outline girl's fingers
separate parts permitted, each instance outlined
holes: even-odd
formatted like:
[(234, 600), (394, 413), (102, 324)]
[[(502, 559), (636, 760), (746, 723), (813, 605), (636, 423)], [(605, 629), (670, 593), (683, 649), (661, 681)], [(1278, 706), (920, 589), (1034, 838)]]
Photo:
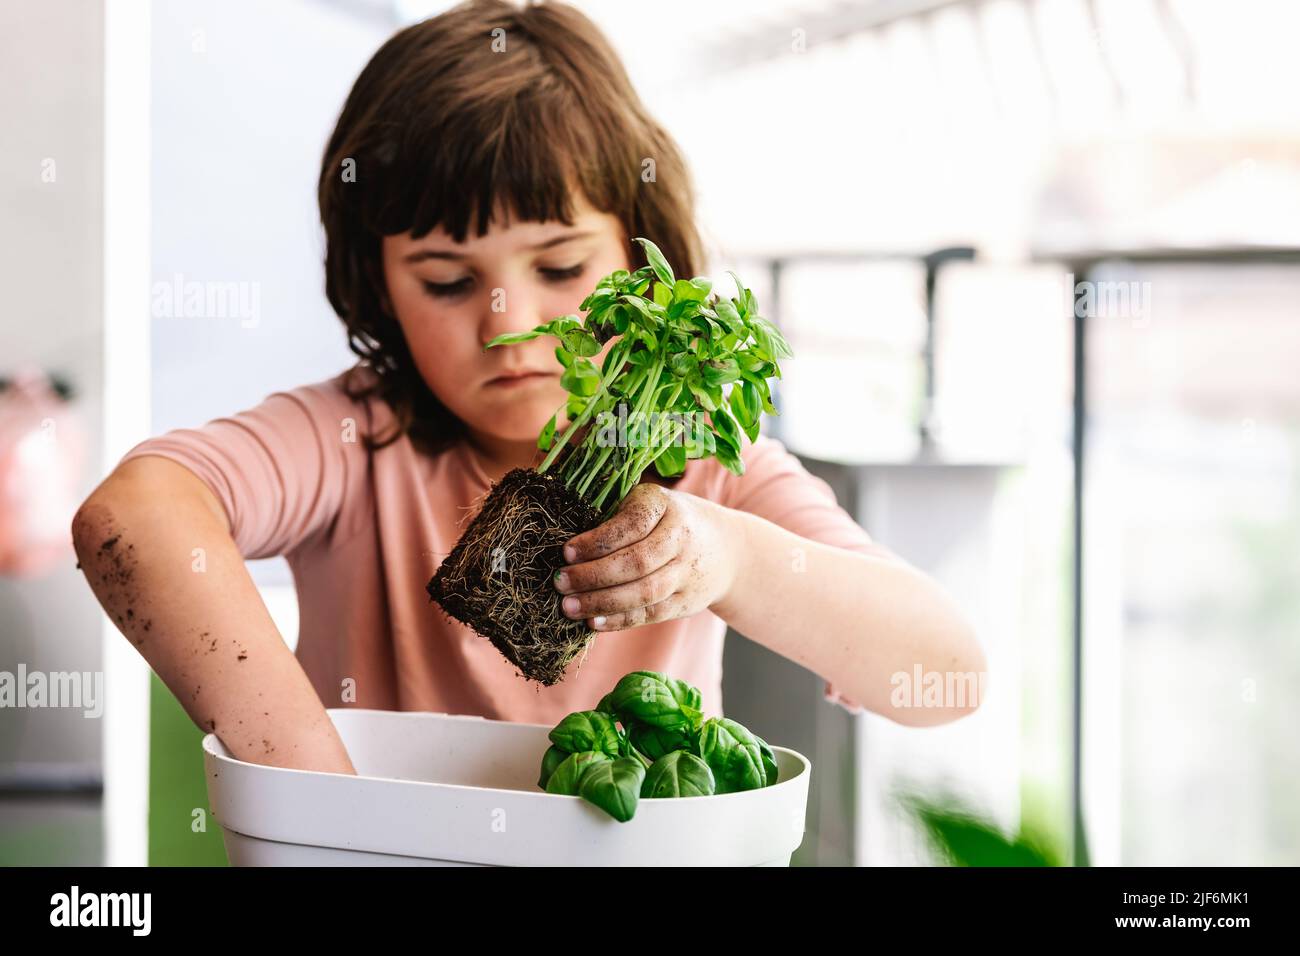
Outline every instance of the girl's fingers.
[(665, 600), (676, 592), (680, 579), (680, 562), (672, 561), (653, 573), (636, 581), (615, 586), (568, 595), (562, 598), (562, 611), (568, 617), (575, 620), (602, 617), (607, 618), (653, 605)]
[(684, 615), (686, 608), (686, 597), (678, 591), (666, 599), (651, 605), (612, 615), (607, 615), (599, 624), (589, 620), (588, 623), (593, 629), (602, 631), (623, 629), (675, 619)]
[(646, 538), (636, 541), (631, 545), (601, 558), (567, 566), (556, 574), (555, 587), (562, 593), (587, 592), (631, 582), (644, 578), (663, 567), (680, 552), (680, 536), (674, 533), (669, 521), (661, 521)]
[(647, 536), (666, 512), (670, 498), (669, 492), (656, 485), (643, 483), (635, 487), (624, 500), (616, 514), (598, 527), (571, 538), (564, 548), (564, 558), (570, 563), (585, 562), (611, 554)]

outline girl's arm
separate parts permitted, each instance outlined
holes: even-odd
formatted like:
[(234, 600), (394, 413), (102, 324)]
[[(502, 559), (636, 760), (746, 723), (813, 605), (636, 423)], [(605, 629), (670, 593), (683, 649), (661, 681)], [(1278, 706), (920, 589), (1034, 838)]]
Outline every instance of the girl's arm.
[[(760, 517), (714, 505), (736, 542), (737, 566), (728, 589), (710, 608), (738, 632), (826, 678), (846, 697), (903, 725), (926, 726), (951, 722), (977, 709), (987, 663), (972, 628), (937, 582), (890, 554), (867, 555), (808, 540)], [(960, 687), (956, 694), (916, 707), (923, 688), (912, 691), (918, 667), (922, 675), (938, 675), (943, 689)], [(899, 687), (906, 688), (901, 707), (890, 702)]]
[[(595, 630), (613, 630), (685, 616), (709, 608), (742, 634), (824, 677), (845, 697), (901, 724), (924, 726), (950, 722), (976, 709), (987, 662), (972, 629), (939, 585), (883, 548), (870, 555), (810, 540), (759, 516), (645, 482), (634, 489), (615, 516), (596, 529), (572, 538), (565, 550), (569, 564), (556, 582), (569, 617), (586, 619)], [(921, 698), (923, 687), (911, 692), (919, 669), (923, 681), (936, 674), (942, 689), (961, 687), (955, 695), (921, 706), (895, 706), (890, 697), (899, 686), (906, 689), (904, 705)]]
[(122, 463), (87, 497), (72, 522), (72, 537), (80, 565), (103, 609), (204, 731), (214, 731), (234, 757), (250, 762), (290, 768), (354, 774), (354, 769), (337, 732), (303, 670), (277, 630), (235, 544), (224, 508), (206, 485), (183, 465), (159, 456), (143, 456)]

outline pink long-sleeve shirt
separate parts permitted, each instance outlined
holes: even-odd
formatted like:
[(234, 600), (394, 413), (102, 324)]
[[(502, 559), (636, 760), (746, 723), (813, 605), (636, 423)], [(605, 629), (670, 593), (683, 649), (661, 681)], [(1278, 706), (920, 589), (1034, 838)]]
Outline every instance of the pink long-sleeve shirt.
[[(176, 429), (136, 444), (121, 460), (156, 454), (182, 464), (204, 481), (227, 511), (236, 545), (246, 560), (284, 555), (293, 574), (299, 605), (299, 634), (295, 654), (325, 706), (441, 712), (553, 725), (570, 712), (592, 708), (626, 672), (642, 669), (664, 672), (699, 687), (706, 715), (722, 715), (722, 666), (726, 623), (707, 610), (689, 617), (596, 636), (584, 659), (571, 664), (563, 681), (548, 688), (525, 680), (488, 640), (445, 615), (426, 593), (427, 583), (459, 537), (474, 502), (490, 489), (490, 480), (463, 441), (433, 456), (419, 451), (406, 435), (387, 447), (370, 453), (361, 438), (366, 431), (387, 435), (392, 409), (379, 398), (353, 399), (343, 389), (344, 372), (328, 379), (271, 394), (256, 406), (198, 427)], [(675, 489), (763, 517), (816, 542), (870, 553), (883, 552), (837, 503), (828, 484), (808, 472), (777, 440), (764, 435), (742, 450), (746, 474), (736, 477), (714, 460), (691, 461)], [(825, 683), (825, 698), (858, 713), (862, 707)], [(342, 697), (345, 685), (354, 688), (355, 701)]]

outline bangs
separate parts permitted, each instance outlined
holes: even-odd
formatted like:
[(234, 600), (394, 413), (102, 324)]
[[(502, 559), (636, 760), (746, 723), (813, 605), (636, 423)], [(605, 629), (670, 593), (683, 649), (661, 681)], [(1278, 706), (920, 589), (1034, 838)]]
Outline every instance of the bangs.
[[(382, 169), (360, 209), (366, 229), (379, 236), (410, 232), (417, 240), (439, 226), (460, 244), (473, 232), (482, 237), (498, 215), (512, 221), (538, 222), (556, 220), (573, 225), (575, 188), (598, 210), (627, 218), (634, 203), (634, 185), (639, 171), (632, 130), (612, 130), (608, 114), (600, 116), (601, 103), (580, 99), (551, 73), (505, 62), (499, 74), (511, 80), (473, 95), (443, 97), (423, 114), (385, 125), (394, 133), (381, 138), (376, 160)], [(514, 56), (532, 59), (526, 50)]]

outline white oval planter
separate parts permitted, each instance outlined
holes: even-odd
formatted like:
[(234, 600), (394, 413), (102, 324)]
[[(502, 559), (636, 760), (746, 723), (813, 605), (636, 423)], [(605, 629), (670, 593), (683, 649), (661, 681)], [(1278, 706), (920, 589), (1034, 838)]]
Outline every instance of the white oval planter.
[(579, 797), (548, 794), (536, 787), (542, 756), (549, 745), (549, 726), (434, 713), (332, 708), (329, 713), (357, 770), (357, 776), (269, 767), (233, 759), (214, 734), (205, 735), (203, 744), (209, 799), (232, 865), (786, 865), (803, 838), (810, 765), (801, 753), (774, 746), (779, 782), (757, 790), (703, 797), (640, 800), (633, 820), (621, 824)]

